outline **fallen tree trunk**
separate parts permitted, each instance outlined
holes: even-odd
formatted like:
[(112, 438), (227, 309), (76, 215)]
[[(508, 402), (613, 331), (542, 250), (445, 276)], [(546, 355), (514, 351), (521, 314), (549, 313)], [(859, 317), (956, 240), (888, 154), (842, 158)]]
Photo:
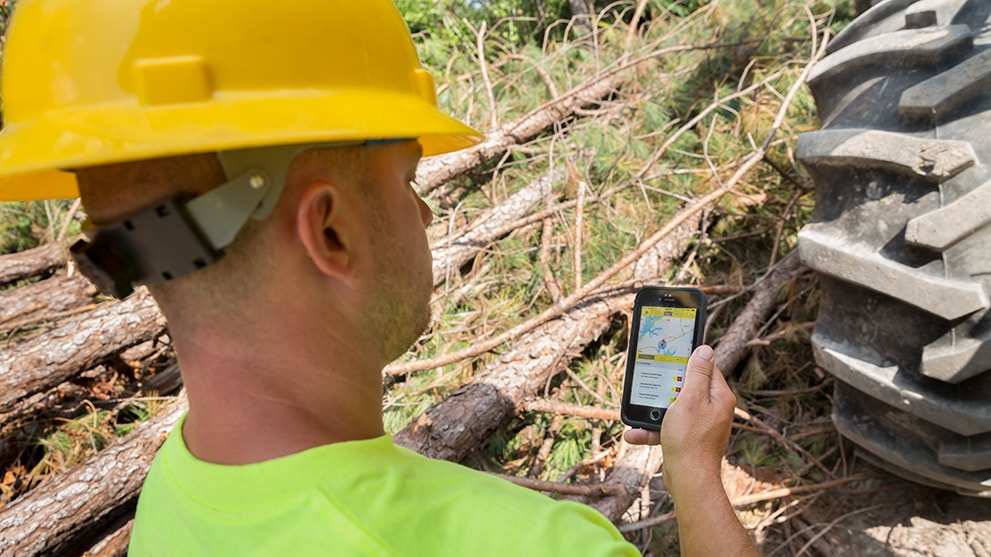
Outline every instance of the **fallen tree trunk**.
[(50, 389), (76, 374), (133, 345), (154, 339), (164, 333), (166, 326), (165, 320), (147, 290), (142, 290), (125, 300), (103, 304), (79, 319), (68, 322), (50, 331), (46, 335), (13, 345), (0, 354), (0, 413), (9, 412), (20, 399)]
[(658, 446), (649, 447), (627, 445), (626, 450), (607, 472), (603, 485), (621, 485), (623, 489), (614, 494), (596, 498), (582, 496), (573, 498), (596, 509), (613, 522), (619, 522), (623, 515), (641, 495), (643, 489), (660, 469), (663, 462), (662, 449)]
[(552, 190), (554, 184), (560, 177), (561, 172), (552, 172), (546, 174), (520, 190), (504, 202), (486, 212), (474, 220), (466, 231), (458, 236), (438, 242), (432, 247), (434, 286), (444, 283), (451, 272), (455, 272), (479, 252), (504, 234), (505, 227), (519, 220), (531, 212), (533, 208), (543, 201)]
[[(46, 334), (45, 338), (15, 344), (0, 356), (0, 414), (9, 412), (19, 399), (51, 388), (109, 356), (130, 346), (159, 336), (165, 327), (164, 318), (145, 290), (121, 302), (108, 302)], [(440, 284), (452, 269), (458, 268), (492, 242), (504, 235), (506, 226), (528, 214), (535, 205), (544, 200), (556, 177), (555, 172), (538, 179), (474, 221), (465, 232), (453, 240), (441, 242), (433, 250), (435, 284)], [(0, 294), (0, 333), (35, 322), (45, 316), (83, 306), (96, 300), (97, 291), (86, 278), (76, 275), (71, 278), (50, 279), (33, 285)], [(64, 251), (56, 244), (51, 244), (40, 254), (50, 254)], [(28, 260), (37, 261), (39, 256), (31, 256)]]
[(63, 274), (57, 274), (50, 278), (18, 289), (0, 292), (0, 333), (31, 326), (37, 322), (58, 317), (65, 312), (83, 307), (96, 301), (98, 294), (96, 287), (89, 281), (79, 274), (69, 277)]
[(45, 482), (0, 511), (0, 554), (21, 556), (77, 554), (99, 540), (86, 539), (104, 525), (118, 519), (136, 499), (155, 453), (187, 407), (186, 399), (182, 397), (171, 404), (157, 417), (137, 427), (133, 433), (116, 441), (86, 461)]
[(48, 274), (65, 264), (68, 256), (66, 248), (61, 243), (52, 243), (18, 253), (0, 256), (0, 287), (22, 280), (36, 276)]

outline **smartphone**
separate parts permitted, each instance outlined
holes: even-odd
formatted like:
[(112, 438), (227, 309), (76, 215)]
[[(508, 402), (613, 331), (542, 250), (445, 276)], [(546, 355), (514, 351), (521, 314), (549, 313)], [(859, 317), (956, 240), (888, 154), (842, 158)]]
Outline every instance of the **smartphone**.
[(696, 347), (702, 344), (707, 300), (703, 291), (693, 288), (645, 287), (638, 292), (635, 299), (621, 409), (622, 422), (632, 427), (659, 430), (665, 413), (681, 391), (689, 358)]

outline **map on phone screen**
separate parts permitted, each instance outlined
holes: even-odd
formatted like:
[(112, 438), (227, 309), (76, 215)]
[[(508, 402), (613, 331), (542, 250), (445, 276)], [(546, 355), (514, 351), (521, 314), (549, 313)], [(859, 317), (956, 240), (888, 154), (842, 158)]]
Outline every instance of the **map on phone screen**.
[(673, 308), (644, 306), (641, 313), (630, 401), (632, 404), (666, 409), (674, 401), (681, 389), (693, 345), (695, 320), (697, 312), (696, 308)]

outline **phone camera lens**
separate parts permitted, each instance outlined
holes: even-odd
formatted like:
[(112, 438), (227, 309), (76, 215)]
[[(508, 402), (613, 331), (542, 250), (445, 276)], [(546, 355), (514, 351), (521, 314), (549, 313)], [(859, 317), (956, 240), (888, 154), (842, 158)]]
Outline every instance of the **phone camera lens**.
[(651, 409), (649, 413), (651, 420), (655, 421), (659, 421), (661, 418), (661, 412), (660, 410), (655, 408), (656, 409)]

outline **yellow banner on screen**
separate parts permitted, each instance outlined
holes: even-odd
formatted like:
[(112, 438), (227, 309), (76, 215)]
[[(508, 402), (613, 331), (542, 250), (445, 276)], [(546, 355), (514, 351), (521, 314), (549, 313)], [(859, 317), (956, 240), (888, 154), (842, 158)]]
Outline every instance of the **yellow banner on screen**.
[(642, 316), (647, 317), (668, 317), (688, 319), (692, 319), (696, 318), (697, 308), (677, 308), (655, 307), (646, 306), (642, 308)]
[(637, 356), (637, 360), (643, 360), (661, 362), (683, 364), (687, 364), (690, 358), (686, 357), (674, 356), (656, 354), (638, 353)]

